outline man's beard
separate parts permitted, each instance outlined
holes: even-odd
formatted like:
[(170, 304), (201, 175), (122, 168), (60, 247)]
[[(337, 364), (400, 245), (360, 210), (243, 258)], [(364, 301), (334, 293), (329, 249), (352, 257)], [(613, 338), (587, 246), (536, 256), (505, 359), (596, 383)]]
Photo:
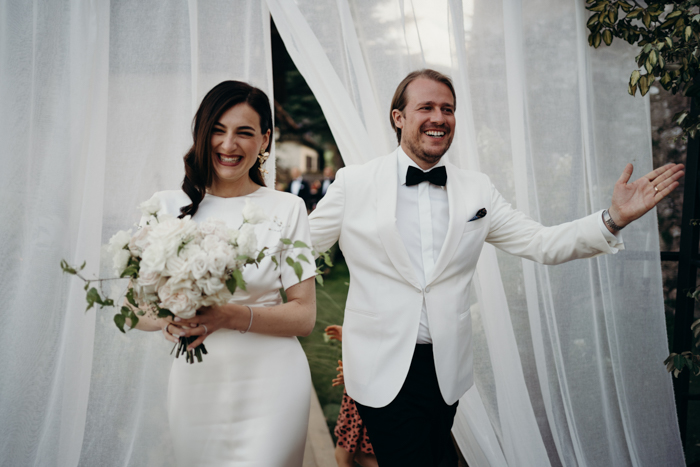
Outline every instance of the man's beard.
[(444, 148), (445, 149), (436, 153), (429, 153), (424, 150), (416, 139), (407, 139), (406, 144), (411, 153), (415, 155), (419, 159), (424, 162), (430, 165), (433, 165), (437, 163), (447, 151), (451, 145), (451, 139)]

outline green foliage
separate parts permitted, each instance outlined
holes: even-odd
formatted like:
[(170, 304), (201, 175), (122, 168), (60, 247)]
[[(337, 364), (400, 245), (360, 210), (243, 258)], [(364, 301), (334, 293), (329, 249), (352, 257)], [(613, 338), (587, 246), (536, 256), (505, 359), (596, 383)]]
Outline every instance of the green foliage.
[(318, 145), (336, 145), (327, 122), (321, 109), (314, 95), (299, 72), (294, 66), (290, 58), (288, 69), (285, 73), (286, 89), (287, 99), (282, 103), (284, 108), (305, 133), (312, 137)]
[[(245, 291), (247, 290), (245, 281), (242, 274), (242, 270), (236, 269), (232, 272), (232, 277), (235, 281), (237, 287)], [(228, 286), (228, 282), (227, 280), (227, 284)]]
[(92, 308), (96, 304), (100, 305), (101, 309), (102, 308), (115, 305), (112, 299), (102, 297), (96, 288), (92, 286), (87, 292), (86, 296), (87, 306), (86, 311)]
[[(590, 46), (597, 48), (603, 43), (610, 45), (615, 37), (637, 45), (641, 50), (635, 59), (638, 70), (634, 70), (631, 74), (628, 86), (628, 93), (634, 96), (638, 89), (643, 96), (657, 79), (663, 88), (675, 94), (679, 92), (700, 104), (700, 81), (696, 81), (700, 68), (700, 0), (672, 1), (661, 1), (649, 0), (645, 6), (634, 0), (586, 0), (586, 9), (593, 13), (586, 22), (590, 32), (588, 40)], [(693, 137), (700, 128), (700, 117), (690, 115), (688, 110), (676, 114), (673, 119), (683, 131), (684, 135)]]

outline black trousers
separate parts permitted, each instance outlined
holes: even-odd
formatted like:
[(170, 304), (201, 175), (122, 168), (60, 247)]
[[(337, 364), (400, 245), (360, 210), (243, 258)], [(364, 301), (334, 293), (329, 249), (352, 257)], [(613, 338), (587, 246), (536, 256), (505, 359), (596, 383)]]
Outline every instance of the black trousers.
[(357, 409), (366, 427), (380, 467), (411, 467), (456, 467), (458, 463), (457, 456), (451, 437), (451, 430), (458, 402), (450, 406), (446, 404), (439, 390), (432, 351), (432, 344), (418, 344), (416, 348), (407, 377), (398, 395), (389, 405), (381, 408), (371, 408), (356, 402)]

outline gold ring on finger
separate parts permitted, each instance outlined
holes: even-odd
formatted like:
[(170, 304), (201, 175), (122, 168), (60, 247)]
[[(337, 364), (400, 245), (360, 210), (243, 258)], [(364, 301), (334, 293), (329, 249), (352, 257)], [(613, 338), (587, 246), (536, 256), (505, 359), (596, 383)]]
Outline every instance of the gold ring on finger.
[(654, 186), (654, 189), (657, 194), (659, 191), (658, 187), (656, 186)]
[(205, 331), (204, 335), (207, 335), (208, 334), (208, 330), (206, 326), (207, 325), (202, 324), (202, 327), (204, 327), (204, 331)]

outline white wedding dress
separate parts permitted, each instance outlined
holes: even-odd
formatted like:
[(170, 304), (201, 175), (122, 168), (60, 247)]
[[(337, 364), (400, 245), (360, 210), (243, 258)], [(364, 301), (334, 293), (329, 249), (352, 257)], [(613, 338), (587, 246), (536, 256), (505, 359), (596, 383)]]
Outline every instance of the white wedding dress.
[[(201, 363), (188, 364), (183, 357), (175, 360), (171, 370), (168, 391), (168, 414), (176, 458), (179, 466), (224, 466), (269, 467), (302, 465), (308, 422), (311, 382), (307, 359), (296, 337), (277, 337), (222, 329), (211, 334), (204, 342), (208, 352)], [(239, 228), (243, 222), (241, 213), (247, 199), (261, 207), (272, 221), (256, 225), (259, 246), (278, 247), (280, 237), (311, 243), (307, 216), (303, 201), (296, 196), (262, 187), (250, 195), (233, 198), (222, 198), (206, 195), (193, 219), (200, 222), (211, 218), (222, 219), (230, 228)], [(255, 306), (270, 306), (282, 303), (279, 288), (285, 289), (300, 282), (292, 268), (285, 263), (286, 253), (282, 254), (279, 268), (268, 258), (264, 259), (258, 268), (250, 264), (243, 271), (248, 291), (237, 289), (231, 302)], [(156, 193), (166, 213), (177, 216), (181, 206), (191, 204), (189, 199), (181, 190)], [(314, 276), (315, 265), (303, 262), (303, 280)], [(303, 251), (307, 258), (314, 260), (309, 251)], [(302, 252), (297, 248), (291, 256)]]

